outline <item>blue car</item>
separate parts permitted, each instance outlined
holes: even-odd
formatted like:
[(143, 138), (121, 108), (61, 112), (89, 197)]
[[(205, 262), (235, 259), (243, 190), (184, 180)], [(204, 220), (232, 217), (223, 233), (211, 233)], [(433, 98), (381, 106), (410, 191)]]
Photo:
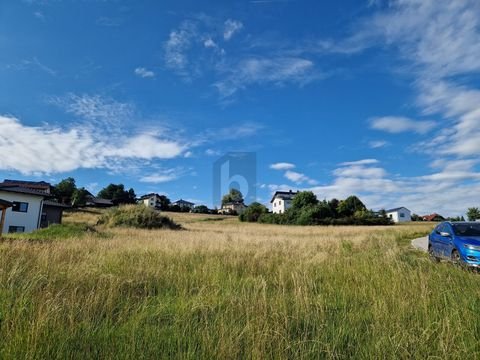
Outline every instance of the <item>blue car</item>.
[(471, 267), (480, 267), (480, 222), (442, 222), (433, 230), (429, 236), (428, 249), (430, 255), (434, 260), (447, 259), (457, 263)]

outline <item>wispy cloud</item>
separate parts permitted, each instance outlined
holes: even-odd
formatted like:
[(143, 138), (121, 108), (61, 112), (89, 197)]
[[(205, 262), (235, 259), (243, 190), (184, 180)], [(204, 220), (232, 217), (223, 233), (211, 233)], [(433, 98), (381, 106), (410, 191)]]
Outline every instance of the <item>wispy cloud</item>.
[(230, 19), (229, 19), (225, 21), (224, 26), (223, 37), (225, 41), (228, 41), (233, 37), (235, 33), (239, 32), (243, 27), (243, 23), (239, 21)]
[(373, 149), (377, 149), (381, 148), (386, 147), (389, 145), (389, 142), (384, 140), (373, 140), (368, 143), (369, 147)]
[(151, 78), (155, 77), (155, 73), (151, 70), (149, 70), (144, 67), (137, 67), (134, 71), (135, 75), (136, 75), (143, 78)]
[(437, 124), (433, 121), (421, 121), (413, 120), (409, 118), (405, 117), (393, 116), (388, 116), (384, 117), (380, 117), (371, 119), (371, 127), (376, 130), (380, 130), (385, 131), (391, 133), (414, 132), (421, 134), (424, 134), (428, 132), (433, 129)]
[(261, 58), (257, 57), (244, 59), (234, 66), (230, 66), (225, 70), (226, 74), (226, 78), (215, 83), (214, 85), (218, 90), (222, 97), (226, 98), (232, 96), (239, 90), (251, 85), (257, 84), (261, 85), (266, 84), (271, 84), (279, 86), (289, 83), (304, 85), (317, 78), (318, 74), (313, 73), (314, 65), (313, 61), (307, 59), (286, 57), (276, 58)]
[(116, 27), (121, 25), (123, 21), (124, 20), (118, 17), (111, 17), (103, 16), (98, 18), (97, 17), (96, 23), (97, 25), (107, 27)]
[(155, 173), (144, 176), (140, 178), (140, 181), (146, 183), (152, 183), (156, 184), (169, 182), (178, 179), (184, 173), (183, 169), (175, 168), (173, 169), (164, 169)]
[(306, 183), (313, 186), (313, 185), (317, 185), (319, 183), (315, 180), (310, 178), (304, 174), (290, 170), (287, 170), (284, 175), (287, 179), (297, 184), (298, 185), (304, 183)]
[(291, 170), (295, 168), (296, 167), (294, 164), (285, 162), (281, 162), (279, 163), (275, 163), (270, 165), (270, 168), (274, 170)]

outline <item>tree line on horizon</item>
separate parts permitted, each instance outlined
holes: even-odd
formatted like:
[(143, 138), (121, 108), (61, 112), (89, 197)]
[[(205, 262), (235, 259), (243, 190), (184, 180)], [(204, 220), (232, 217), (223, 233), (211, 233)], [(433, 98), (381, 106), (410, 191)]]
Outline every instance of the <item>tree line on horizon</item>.
[(310, 191), (304, 191), (299, 193), (293, 198), (291, 207), (281, 214), (270, 213), (265, 206), (257, 202), (251, 204), (240, 216), (240, 220), (246, 222), (255, 222), (272, 224), (293, 225), (392, 225), (393, 223), (384, 210), (377, 212), (368, 209), (360, 199), (356, 196), (350, 196), (343, 200), (333, 199), (329, 201), (325, 200), (320, 201), (314, 193)]

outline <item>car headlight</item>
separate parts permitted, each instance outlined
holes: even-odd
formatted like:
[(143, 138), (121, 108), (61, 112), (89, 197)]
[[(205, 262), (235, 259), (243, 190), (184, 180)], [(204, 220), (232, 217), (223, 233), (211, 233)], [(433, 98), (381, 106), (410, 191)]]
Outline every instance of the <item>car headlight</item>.
[(473, 250), (480, 251), (480, 246), (472, 245), (468, 244), (464, 244), (464, 247), (470, 250)]

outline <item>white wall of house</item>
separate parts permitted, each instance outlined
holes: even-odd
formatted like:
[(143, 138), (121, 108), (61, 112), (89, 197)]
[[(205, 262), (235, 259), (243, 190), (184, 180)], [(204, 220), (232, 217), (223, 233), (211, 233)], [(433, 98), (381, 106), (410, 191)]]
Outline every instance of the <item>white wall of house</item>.
[(292, 200), (284, 200), (280, 198), (275, 198), (272, 204), (272, 212), (278, 214), (285, 213), (285, 211), (289, 209), (292, 205)]
[(32, 195), (1, 191), (0, 192), (0, 198), (1, 198), (10, 202), (16, 202), (27, 203), (28, 207), (26, 212), (13, 211), (13, 208), (8, 208), (6, 212), (4, 228), (3, 229), (3, 233), (7, 233), (10, 227), (23, 227), (25, 232), (30, 232), (39, 228), (41, 209), (42, 211), (43, 197)]
[(401, 208), (397, 210), (392, 212), (387, 212), (387, 217), (389, 217), (396, 223), (408, 222), (411, 221), (411, 213), (408, 209), (404, 208)]
[(142, 202), (146, 207), (155, 208), (156, 203), (157, 199), (156, 196), (151, 196), (150, 198), (144, 199), (143, 198)]

